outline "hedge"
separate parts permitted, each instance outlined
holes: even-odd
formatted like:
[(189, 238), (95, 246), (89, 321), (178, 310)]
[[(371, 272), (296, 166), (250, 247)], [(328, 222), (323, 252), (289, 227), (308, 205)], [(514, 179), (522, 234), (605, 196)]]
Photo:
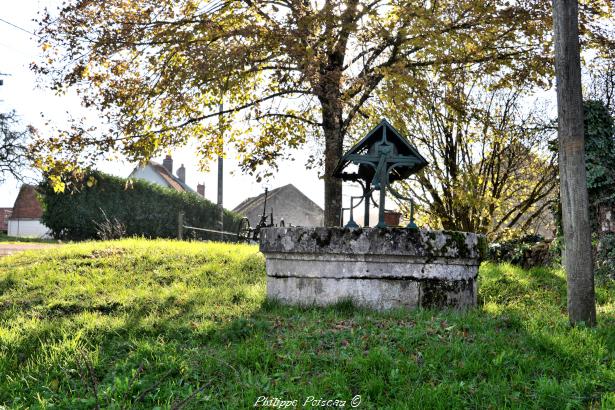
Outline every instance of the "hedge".
[[(86, 176), (79, 190), (66, 191), (61, 193), (55, 193), (48, 182), (44, 182), (40, 185), (44, 210), (42, 221), (51, 231), (55, 238), (70, 240), (83, 240), (99, 238), (100, 225), (106, 222), (120, 223), (125, 236), (141, 236), (149, 238), (177, 238), (179, 211), (185, 212), (185, 225), (211, 229), (219, 229), (218, 223), (219, 207), (195, 193), (178, 192), (143, 180), (129, 180), (97, 172)], [(241, 216), (232, 212), (224, 210), (224, 231), (236, 232)], [(200, 233), (190, 230), (184, 236), (203, 239), (219, 239), (219, 234)], [(95, 181), (89, 184), (84, 181)]]

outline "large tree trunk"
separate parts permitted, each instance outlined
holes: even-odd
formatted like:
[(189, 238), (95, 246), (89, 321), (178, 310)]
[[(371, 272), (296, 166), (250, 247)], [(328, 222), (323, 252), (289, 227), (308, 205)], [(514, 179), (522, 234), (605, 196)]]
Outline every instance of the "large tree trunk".
[(342, 215), (342, 181), (332, 176), (334, 170), (343, 153), (343, 137), (341, 128), (342, 118), (341, 104), (335, 99), (327, 100), (321, 99), (323, 115), (323, 126), (325, 141), (325, 193), (324, 226), (340, 226)]
[(580, 52), (578, 28), (578, 0), (553, 0), (556, 75), (557, 83), (560, 189), (562, 209), (562, 220), (564, 235), (564, 263), (567, 274), (569, 319), (572, 324), (583, 322), (594, 326), (596, 318), (590, 225), (585, 163), (582, 95), (581, 84)]

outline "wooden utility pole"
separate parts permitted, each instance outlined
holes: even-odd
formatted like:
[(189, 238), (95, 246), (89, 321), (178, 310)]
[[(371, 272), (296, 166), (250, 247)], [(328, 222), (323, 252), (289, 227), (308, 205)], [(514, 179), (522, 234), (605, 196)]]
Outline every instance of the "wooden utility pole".
[[(220, 154), (218, 157), (218, 174), (217, 197), (217, 204), (219, 208), (219, 229), (221, 232), (224, 231), (224, 219), (223, 196), (223, 158)], [(223, 105), (222, 102), (219, 106), (219, 122), (221, 137), (223, 133), (222, 120)], [(224, 239), (224, 234), (220, 234), (220, 240), (223, 241)]]
[(558, 113), (559, 164), (560, 176), (560, 195), (562, 207), (562, 222), (564, 234), (564, 243), (563, 260), (567, 276), (567, 290), (568, 312), (571, 325), (583, 322), (589, 325), (595, 325), (596, 317), (590, 224), (585, 162), (583, 110), (578, 22), (578, 0), (553, 0), (553, 10)]

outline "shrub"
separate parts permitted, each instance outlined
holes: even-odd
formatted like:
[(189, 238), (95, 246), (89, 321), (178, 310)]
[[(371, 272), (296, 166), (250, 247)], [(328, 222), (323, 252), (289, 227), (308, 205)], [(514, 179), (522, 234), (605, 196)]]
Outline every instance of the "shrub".
[[(53, 236), (59, 239), (76, 240), (96, 239), (102, 235), (139, 236), (150, 238), (173, 238), (177, 236), (179, 211), (184, 212), (186, 225), (211, 229), (219, 229), (218, 225), (219, 207), (195, 193), (179, 192), (141, 180), (128, 180), (98, 172), (94, 172), (84, 178), (79, 187), (60, 193), (55, 193), (49, 183), (45, 181), (42, 185), (44, 212), (42, 221), (52, 232)], [(224, 210), (224, 230), (233, 232), (237, 229), (240, 218), (237, 214)], [(189, 237), (201, 239), (217, 239), (217, 235), (192, 231)], [(113, 227), (123, 227), (119, 231)]]
[(104, 218), (102, 222), (94, 222), (97, 228), (97, 236), (102, 240), (111, 240), (120, 239), (126, 235), (126, 227), (114, 217), (111, 221), (108, 217), (105, 212), (101, 208), (101, 212)]
[(521, 266), (525, 268), (548, 265), (553, 262), (553, 257), (549, 243), (545, 241), (543, 237), (539, 235), (528, 235), (523, 237), (507, 241), (489, 244), (487, 259), (496, 262), (507, 262)]

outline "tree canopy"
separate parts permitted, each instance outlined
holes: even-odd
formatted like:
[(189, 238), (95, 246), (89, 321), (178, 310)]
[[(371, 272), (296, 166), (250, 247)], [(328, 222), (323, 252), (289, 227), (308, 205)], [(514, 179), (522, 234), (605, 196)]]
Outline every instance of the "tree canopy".
[[(393, 85), (399, 94), (408, 93), (404, 100), (413, 102), (400, 105), (401, 109), (395, 117), (397, 124), (407, 133), (430, 164), (411, 181), (402, 184), (402, 191), (409, 193), (419, 206), (422, 223), (432, 228), (487, 233), (491, 239), (502, 239), (533, 228), (535, 222), (549, 215), (551, 204), (557, 193), (557, 177), (556, 156), (546, 148), (555, 129), (542, 118), (548, 116), (520, 90), (503, 90), (489, 91), (487, 81), (469, 81), (463, 77), (445, 78), (433, 75), (430, 80), (430, 87), (421, 92), (399, 84)], [(535, 105), (529, 109), (528, 103)], [(401, 202), (402, 209), (407, 205)]]
[[(463, 70), (499, 77), (498, 87), (531, 81), (543, 85), (552, 72), (550, 0), (316, 0), (236, 1), (112, 0), (106, 1), (68, 0), (57, 13), (47, 13), (41, 20), (41, 45), (46, 56), (32, 68), (49, 78), (51, 86), (60, 92), (72, 87), (78, 90), (85, 105), (98, 109), (111, 127), (95, 134), (80, 125), (37, 146), (40, 167), (60, 170), (115, 149), (131, 160), (144, 160), (193, 137), (199, 139), (199, 153), (204, 161), (224, 152), (224, 144), (231, 144), (239, 152), (244, 169), (253, 171), (276, 164), (289, 148), (298, 147), (311, 138), (323, 146), (325, 155), (313, 160), (324, 167), (326, 225), (338, 224), (341, 210), (341, 182), (333, 179), (331, 174), (358, 119), (370, 116), (363, 109), (372, 98), (391, 98), (382, 86), (385, 79), (394, 77), (417, 89), (425, 86), (424, 69), (435, 68), (444, 75)], [(608, 0), (593, 0), (585, 3), (581, 16), (585, 41), (602, 47), (610, 43), (607, 33), (598, 22), (612, 10)], [(222, 122), (209, 121), (221, 114)]]

